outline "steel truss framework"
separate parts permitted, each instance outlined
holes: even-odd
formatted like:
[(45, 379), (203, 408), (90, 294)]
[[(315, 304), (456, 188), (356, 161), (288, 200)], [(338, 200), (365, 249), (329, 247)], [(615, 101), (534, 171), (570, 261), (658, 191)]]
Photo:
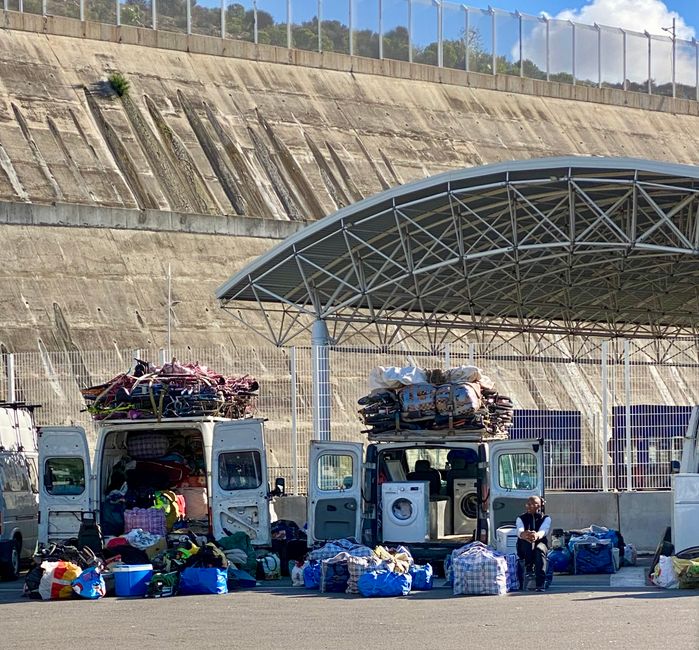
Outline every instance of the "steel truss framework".
[(250, 319), (250, 309), (263, 312), (267, 338), (278, 346), (289, 342), (317, 319), (326, 320), (336, 343), (359, 339), (389, 345), (412, 337), (435, 349), (450, 341), (525, 338), (530, 341), (567, 341), (569, 355), (597, 346), (598, 337), (681, 341), (696, 351), (699, 338), (699, 167), (632, 159), (567, 157), (512, 162), (461, 170), (395, 188), (345, 208), (303, 229), (238, 273), (216, 291), (223, 308), (259, 331), (259, 318)]

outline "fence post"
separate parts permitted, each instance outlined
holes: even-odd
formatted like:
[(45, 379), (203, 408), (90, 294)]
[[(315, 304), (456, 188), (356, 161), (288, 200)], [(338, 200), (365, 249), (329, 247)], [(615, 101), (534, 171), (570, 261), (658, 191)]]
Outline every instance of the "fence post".
[(652, 70), (651, 60), (652, 54), (651, 40), (651, 36), (646, 30), (645, 34), (647, 38), (648, 42), (648, 67), (647, 74), (648, 72), (647, 85), (648, 94), (652, 94), (652, 78), (651, 80)]
[(444, 358), (445, 370), (447, 370), (451, 367), (451, 363), (450, 344), (448, 341), (446, 344), (445, 342), (444, 353)]
[(354, 48), (353, 37), (354, 27), (353, 4), (353, 0), (348, 0), (348, 7), (349, 29), (349, 55), (352, 56), (354, 55)]
[(192, 25), (191, 4), (191, 0), (186, 0), (186, 33), (191, 36), (192, 30)]
[(220, 22), (221, 38), (225, 38), (226, 27), (225, 23), (226, 13), (225, 4), (225, 0), (221, 0), (220, 9)]
[(544, 16), (543, 19), (545, 20), (546, 26), (545, 34), (546, 36), (546, 80), (550, 82), (550, 22), (549, 18)]
[(157, 0), (151, 0), (152, 2), (151, 14), (152, 22), (152, 28), (153, 30), (157, 30)]
[(12, 403), (16, 401), (16, 383), (15, 360), (15, 356), (12, 352), (7, 355), (7, 374), (8, 372), (7, 381), (7, 400)]
[(623, 78), (623, 89), (624, 91), (628, 90), (627, 73), (627, 32), (622, 29), (622, 56)]
[(116, 2), (116, 26), (120, 26), (121, 24), (121, 0), (115, 0)]
[(572, 83), (574, 85), (576, 85), (576, 26), (574, 22), (570, 21), (572, 28), (572, 78), (573, 76)]
[(633, 491), (632, 478), (631, 427), (631, 382), (630, 359), (630, 340), (624, 339), (624, 374), (625, 396), (625, 455), (627, 486), (627, 491)]
[(602, 31), (600, 26), (595, 23), (595, 27), (597, 30), (598, 41), (597, 45), (598, 65), (598, 88), (602, 88)]
[(468, 348), (468, 361), (469, 365), (474, 366), (475, 366), (475, 344), (473, 343), (469, 343)]
[[(80, 0), (79, 7), (79, 18), (81, 22), (85, 22), (85, 0)], [(5, 9), (7, 12), (7, 0), (4, 0)]]
[(330, 440), (330, 414), (331, 410), (330, 393), (330, 377), (329, 348), (330, 340), (327, 325), (321, 318), (312, 323), (312, 372), (313, 394), (313, 432), (316, 440)]
[(601, 346), (602, 361), (601, 374), (601, 378), (602, 384), (601, 388), (602, 402), (602, 438), (603, 442), (602, 457), (602, 483), (604, 492), (609, 492), (609, 475), (608, 458), (609, 436), (608, 374), (608, 355), (609, 341), (603, 340)]
[(290, 357), (291, 391), (290, 395), (291, 403), (291, 434), (292, 456), (292, 469), (293, 495), (299, 495), (298, 470), (297, 443), (297, 350), (295, 346), (290, 349), (291, 356)]
[(488, 10), (491, 16), (491, 27), (492, 49), (492, 74), (496, 75), (497, 72), (496, 67), (496, 25), (495, 12), (493, 8), (489, 6)]
[(42, 16), (44, 16), (44, 18), (47, 14), (47, 0), (42, 0)]
[(443, 2), (440, 0), (437, 4), (438, 36), (438, 57), (437, 64), (439, 68), (443, 67)]
[(317, 0), (317, 49), (318, 53), (322, 53), (322, 8), (323, 10), (322, 0)]
[[(253, 18), (254, 22), (253, 27), (253, 40), (254, 44), (259, 44), (259, 28), (258, 17), (257, 0), (253, 0)], [(224, 27), (225, 29), (225, 22)]]
[(291, 25), (292, 21), (291, 10), (291, 0), (287, 0), (286, 4), (287, 14), (287, 48), (290, 49), (292, 48), (292, 34)]
[(523, 16), (519, 11), (515, 11), (515, 15), (517, 16), (518, 20), (518, 32), (519, 48), (520, 78), (524, 77), (523, 54)]
[(383, 0), (378, 0), (378, 13), (379, 11), (378, 19), (379, 23), (378, 27), (379, 31), (379, 59), (383, 61)]
[(468, 7), (464, 6), (463, 7), (465, 14), (464, 45), (465, 47), (465, 69), (468, 73), (470, 67), (470, 63), (469, 59), (470, 51), (469, 45), (470, 31), (469, 11)]
[(409, 63), (413, 63), (412, 40), (412, 0), (407, 0), (408, 4), (408, 44), (409, 48), (408, 55), (408, 59)]

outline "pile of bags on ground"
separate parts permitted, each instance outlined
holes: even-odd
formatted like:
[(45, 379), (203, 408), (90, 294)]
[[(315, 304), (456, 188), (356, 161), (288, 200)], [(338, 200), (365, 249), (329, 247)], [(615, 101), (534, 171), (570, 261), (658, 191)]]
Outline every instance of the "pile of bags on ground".
[(180, 363), (173, 359), (171, 363), (167, 363), (160, 367), (155, 366), (146, 361), (137, 360), (133, 368), (103, 384), (80, 390), (94, 420), (111, 419), (124, 419), (185, 417), (211, 415), (233, 418), (248, 417), (252, 415), (259, 385), (255, 379), (248, 375), (226, 377), (196, 363)]
[(281, 578), (281, 568), (279, 556), (267, 551), (256, 551), (247, 535), (242, 532), (234, 532), (214, 542), (204, 536), (196, 535), (187, 529), (180, 529), (164, 536), (155, 535), (141, 529), (134, 529), (119, 537), (112, 538), (103, 546), (96, 544), (94, 550), (77, 539), (66, 545), (53, 545), (40, 553), (37, 564), (26, 576), (24, 590), (25, 596), (47, 600), (70, 598), (75, 595), (90, 599), (102, 598), (106, 595), (158, 597), (192, 594), (224, 594), (231, 589), (256, 586), (257, 579), (272, 580)]
[[(310, 552), (305, 562), (298, 562), (291, 572), (292, 585), (327, 593), (359, 594), (366, 597), (404, 596), (415, 590), (430, 590), (433, 586), (434, 571), (430, 564), (416, 565), (409, 550), (404, 546), (390, 547), (378, 546), (374, 549), (358, 544), (352, 538), (329, 541), (321, 547)], [(495, 594), (502, 595), (519, 589), (518, 562), (516, 554), (504, 555), (479, 542), (473, 542), (454, 551), (445, 559), (445, 573), (448, 584), (452, 584), (454, 595), (476, 595)]]
[(491, 435), (506, 434), (508, 428), (512, 426), (514, 405), (510, 398), (497, 392), (492, 381), (475, 366), (460, 366), (446, 370), (427, 370), (417, 367), (380, 367), (372, 369), (369, 378), (369, 394), (359, 399), (360, 408), (359, 413), (370, 432), (378, 433), (391, 430), (460, 429), (484, 430)]
[(591, 525), (590, 527), (575, 531), (564, 531), (560, 529), (554, 529), (551, 534), (551, 548), (548, 554), (549, 565), (554, 572), (559, 573), (586, 574), (613, 574), (622, 566), (634, 566), (637, 561), (637, 550), (633, 544), (626, 544), (620, 532), (603, 526)]
[(667, 589), (699, 589), (699, 557), (684, 557), (685, 553), (678, 556), (670, 556), (660, 555), (660, 556), (651, 576), (652, 583), (659, 587)]

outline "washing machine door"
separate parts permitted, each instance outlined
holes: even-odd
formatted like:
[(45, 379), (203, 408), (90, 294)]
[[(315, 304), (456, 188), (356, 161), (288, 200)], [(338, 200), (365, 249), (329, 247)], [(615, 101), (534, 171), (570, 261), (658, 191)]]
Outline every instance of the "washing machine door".
[(389, 498), (386, 508), (386, 514), (393, 525), (400, 526), (410, 526), (414, 524), (418, 516), (419, 507), (417, 503), (407, 495), (399, 494)]

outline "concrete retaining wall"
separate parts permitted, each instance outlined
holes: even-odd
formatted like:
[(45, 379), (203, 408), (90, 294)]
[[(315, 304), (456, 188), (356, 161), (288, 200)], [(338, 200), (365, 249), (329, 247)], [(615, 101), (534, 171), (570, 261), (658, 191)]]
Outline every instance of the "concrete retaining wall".
[[(670, 492), (659, 492), (655, 493), (549, 493), (546, 497), (546, 508), (552, 519), (554, 527), (567, 530), (583, 528), (594, 524), (620, 530), (626, 542), (634, 544), (640, 552), (653, 552), (670, 523), (672, 503), (672, 496)], [(291, 519), (302, 528), (306, 521), (306, 496), (289, 496), (273, 500), (272, 507), (277, 519)]]

